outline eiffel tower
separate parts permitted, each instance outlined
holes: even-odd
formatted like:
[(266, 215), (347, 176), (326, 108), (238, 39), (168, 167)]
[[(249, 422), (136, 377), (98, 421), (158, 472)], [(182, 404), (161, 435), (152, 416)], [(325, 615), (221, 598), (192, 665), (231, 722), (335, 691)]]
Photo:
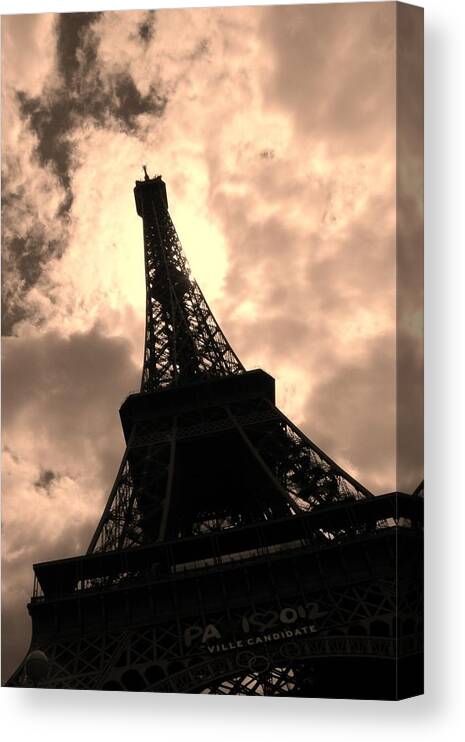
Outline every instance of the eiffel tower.
[(375, 698), (397, 699), (422, 692), (421, 594), (422, 491), (409, 494), (395, 492), (376, 497), (326, 455), (275, 406), (275, 380), (262, 370), (246, 371), (223, 334), (189, 268), (168, 209), (166, 186), (160, 176), (146, 176), (134, 188), (137, 212), (143, 221), (146, 283), (146, 329), (141, 391), (126, 398), (119, 412), (127, 447), (113, 488), (86, 555), (34, 565), (34, 593), (28, 606), (33, 628), (30, 651), (7, 685), (57, 688), (279, 696)]

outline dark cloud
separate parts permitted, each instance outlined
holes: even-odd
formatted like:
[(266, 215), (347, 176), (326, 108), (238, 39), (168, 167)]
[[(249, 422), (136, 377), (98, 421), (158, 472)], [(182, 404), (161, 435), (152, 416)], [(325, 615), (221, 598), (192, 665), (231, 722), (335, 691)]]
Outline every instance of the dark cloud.
[(37, 137), (37, 145), (36, 152), (39, 162), (43, 166), (51, 166), (52, 171), (57, 175), (65, 190), (64, 210), (68, 212), (72, 204), (72, 194), (70, 190), (71, 180), (72, 152), (73, 148), (72, 144), (66, 136), (73, 129), (74, 110), (66, 96), (53, 96), (51, 100), (44, 100), (40, 98), (30, 98), (20, 90), (17, 95), (20, 113)]
[[(24, 225), (21, 221), (21, 212), (25, 207), (37, 210), (37, 204), (21, 203), (24, 194), (14, 192), (9, 183), (8, 173), (4, 177), (3, 196), (3, 217), (5, 225), (3, 259), (3, 334), (9, 335), (13, 332), (15, 323), (26, 317), (23, 296), (38, 280), (51, 257), (60, 257), (66, 249), (68, 224), (73, 203), (72, 174), (79, 163), (74, 135), (91, 125), (112, 130), (138, 134), (138, 117), (146, 113), (158, 117), (162, 115), (168, 100), (153, 83), (147, 94), (142, 95), (128, 72), (106, 70), (98, 59), (99, 37), (94, 28), (102, 13), (69, 13), (58, 15), (55, 26), (56, 40), (57, 75), (45, 87), (40, 96), (32, 97), (22, 90), (16, 90), (17, 103), (23, 124), (34, 134), (36, 143), (35, 152), (40, 166), (50, 172), (57, 178), (62, 190), (62, 197), (57, 209), (56, 220), (63, 223), (59, 240), (49, 234), (46, 225), (42, 224), (38, 213), (35, 219), (29, 212), (30, 230), (24, 235)], [(146, 23), (153, 33), (153, 17), (149, 13)]]
[[(40, 429), (45, 441), (53, 442), (68, 463), (76, 462), (78, 452), (81, 467), (85, 468), (85, 451), (93, 450), (98, 459), (106, 450), (111, 460), (111, 466), (105, 461), (99, 474), (102, 484), (108, 484), (116, 456), (113, 449), (122, 447), (117, 410), (127, 392), (137, 386), (139, 371), (133, 364), (130, 357), (131, 345), (122, 338), (107, 337), (101, 327), (95, 325), (90, 331), (71, 334), (68, 338), (52, 332), (30, 337), (5, 339), (3, 343), (3, 363), (2, 386), (8, 393), (3, 395), (2, 416), (6, 441), (10, 450), (14, 451), (13, 442), (22, 442), (21, 433)], [(43, 461), (42, 476), (49, 477), (48, 471), (55, 471)]]
[[(72, 162), (72, 145), (67, 135), (77, 124), (77, 115), (96, 91), (96, 86), (89, 90), (88, 79), (96, 62), (96, 41), (88, 39), (88, 33), (91, 27), (99, 18), (99, 13), (68, 13), (57, 15), (55, 26), (56, 32), (56, 65), (61, 83), (43, 92), (41, 97), (29, 98), (23, 91), (19, 90), (17, 94), (21, 114), (37, 137), (37, 154), (41, 165), (45, 166), (50, 165), (59, 178), (66, 191), (66, 211), (72, 206), (72, 195), (70, 191), (70, 173)], [(87, 85), (83, 84), (88, 95), (81, 99), (82, 83), (87, 81)]]
[(414, 6), (402, 5), (402, 12), (397, 13), (398, 57), (403, 74), (397, 76), (397, 207), (397, 308), (397, 445), (397, 477), (400, 489), (411, 492), (423, 476), (423, 394), (424, 390), (423, 367), (423, 92), (423, 23), (419, 21), (419, 15), (424, 11)]
[(41, 471), (39, 478), (34, 482), (34, 486), (39, 489), (44, 489), (48, 494), (50, 491), (50, 487), (53, 482), (58, 476), (50, 469), (46, 469)]
[[(4, 341), (2, 385), (9, 392), (3, 396), (2, 414), (6, 441), (13, 432), (40, 429), (45, 440), (49, 441), (52, 461), (43, 461), (42, 468), (54, 470), (53, 462), (62, 459), (72, 466), (78, 457), (84, 467), (86, 453), (91, 452), (94, 459), (100, 462), (98, 473), (103, 487), (111, 478), (121, 445), (121, 435), (116, 411), (129, 390), (137, 388), (140, 373), (131, 360), (131, 345), (125, 339), (108, 337), (99, 325), (84, 333), (74, 333), (68, 337), (50, 332), (28, 338), (11, 338)], [(74, 476), (72, 468), (67, 471), (60, 467), (60, 473)]]
[[(60, 257), (66, 246), (67, 226), (64, 222), (59, 241), (40, 220), (33, 218), (33, 206), (29, 207), (29, 200), (24, 192), (15, 193), (11, 191), (9, 178), (5, 178), (2, 184), (2, 216), (4, 225), (3, 246), (1, 259), (2, 269), (2, 335), (7, 336), (13, 333), (15, 324), (28, 316), (28, 310), (24, 302), (25, 293), (38, 282), (44, 268), (52, 257)], [(60, 220), (59, 214), (56, 219)]]
[[(310, 326), (306, 318), (292, 317), (277, 314), (277, 316), (257, 318), (241, 325), (233, 335), (238, 334), (242, 353), (246, 355), (252, 355), (257, 358), (272, 359), (278, 352), (281, 358), (286, 358), (288, 362), (293, 362), (303, 367), (306, 363), (305, 357), (309, 343)], [(271, 372), (271, 368), (266, 368), (267, 372)], [(275, 291), (278, 295), (279, 288)]]
[(303, 133), (324, 142), (325, 146), (343, 154), (365, 154), (378, 146), (386, 132), (386, 122), (390, 117), (394, 123), (394, 74), (386, 74), (386, 70), (394, 70), (395, 38), (395, 3), (348, 3), (335, 6), (322, 4), (313, 6), (310, 10), (304, 5), (282, 7), (273, 5), (265, 9), (262, 16), (261, 37), (268, 45), (273, 64), (263, 80), (266, 105), (288, 109), (291, 113), (297, 127)]
[(50, 165), (60, 179), (67, 193), (66, 208), (70, 208), (72, 201), (70, 184), (74, 147), (71, 134), (87, 123), (130, 131), (137, 130), (137, 116), (148, 113), (161, 116), (168, 100), (152, 86), (148, 95), (142, 95), (128, 72), (106, 72), (98, 60), (99, 37), (92, 27), (100, 17), (100, 13), (72, 13), (58, 15), (57, 28), (57, 64), (61, 83), (49, 89), (40, 97), (32, 99), (22, 92), (18, 92), (21, 115), (27, 120), (38, 141), (37, 152), (41, 165)]
[(96, 326), (86, 333), (73, 333), (68, 339), (51, 332), (28, 338), (9, 338), (4, 340), (2, 385), (4, 389), (2, 415), (5, 454), (14, 461), (3, 481), (3, 499), (5, 518), (3, 586), (5, 593), (3, 604), (2, 659), (5, 679), (27, 650), (25, 638), (29, 633), (29, 621), (25, 607), (32, 585), (31, 563), (68, 556), (85, 551), (115, 477), (124, 446), (117, 410), (129, 391), (137, 387), (140, 374), (130, 359), (130, 345), (125, 339), (106, 337), (101, 327)]
[(133, 130), (137, 128), (137, 117), (143, 114), (149, 113), (161, 116), (164, 112), (167, 101), (166, 97), (159, 97), (153, 85), (148, 95), (141, 95), (138, 90), (132, 78), (127, 73), (121, 73), (113, 76), (110, 80), (112, 91), (112, 95), (108, 105), (110, 112), (125, 130)]
[(147, 45), (151, 42), (155, 35), (155, 30), (156, 12), (152, 10), (149, 10), (146, 15), (145, 19), (139, 24), (138, 29), (138, 35), (141, 41), (146, 45)]
[(187, 55), (187, 59), (191, 62), (193, 62), (203, 58), (204, 56), (208, 54), (210, 50), (210, 46), (208, 38), (204, 38), (199, 41), (197, 45), (192, 52)]
[(399, 490), (409, 492), (413, 491), (424, 477), (423, 470), (424, 453), (423, 448), (424, 416), (424, 372), (423, 339), (420, 327), (417, 334), (403, 331), (399, 323), (397, 338), (397, 397), (396, 401), (397, 415), (397, 430), (396, 434), (397, 450), (397, 470), (396, 477)]
[(89, 28), (97, 21), (100, 16), (99, 12), (84, 12), (80, 13), (67, 13), (57, 15), (56, 25), (57, 29), (57, 65), (66, 85), (73, 87), (76, 85), (76, 77), (81, 70), (82, 64), (79, 53), (84, 47), (85, 53), (85, 64), (95, 63), (95, 47), (85, 44), (85, 35)]
[(356, 357), (334, 367), (320, 382), (315, 384), (307, 398), (305, 406), (305, 428), (310, 431), (310, 436), (331, 456), (340, 462), (349, 462), (351, 471), (362, 472), (364, 485), (377, 494), (383, 491), (386, 481), (390, 481), (395, 490), (395, 464), (396, 444), (394, 420), (395, 416), (395, 386), (396, 382), (395, 363), (395, 340), (393, 336), (382, 336), (365, 343), (365, 352), (357, 359)]

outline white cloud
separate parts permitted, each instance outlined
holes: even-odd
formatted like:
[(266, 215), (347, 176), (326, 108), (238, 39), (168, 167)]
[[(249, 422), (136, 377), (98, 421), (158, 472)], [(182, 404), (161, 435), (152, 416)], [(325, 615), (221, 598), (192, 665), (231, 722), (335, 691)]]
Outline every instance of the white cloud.
[(56, 17), (53, 13), (10, 15), (2, 17), (2, 51), (4, 80), (6, 85), (25, 92), (32, 97), (38, 96), (42, 93), (44, 85), (48, 77), (53, 71), (55, 60), (54, 29)]

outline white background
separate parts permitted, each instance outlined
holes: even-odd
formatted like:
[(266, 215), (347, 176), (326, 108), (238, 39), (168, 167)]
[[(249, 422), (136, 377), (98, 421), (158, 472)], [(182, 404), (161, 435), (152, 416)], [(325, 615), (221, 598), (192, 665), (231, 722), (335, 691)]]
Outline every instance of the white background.
[[(462, 532), (465, 528), (464, 452), (464, 345), (465, 294), (464, 275), (465, 229), (464, 149), (465, 127), (465, 3), (461, 0), (422, 0), (425, 11), (426, 101), (425, 277), (426, 289), (426, 372), (427, 598), (426, 696), (397, 703), (361, 701), (250, 698), (0, 689), (0, 725), (5, 739), (90, 740), (131, 740), (137, 738), (201, 741), (295, 740), (300, 737), (333, 740), (439, 740), (464, 739), (465, 717), (465, 670), (464, 631), (465, 615)], [(235, 5), (239, 2), (184, 2), (164, 1), (71, 0), (67, 3), (52, 0), (7, 0), (2, 7), (2, 13), (221, 5)]]

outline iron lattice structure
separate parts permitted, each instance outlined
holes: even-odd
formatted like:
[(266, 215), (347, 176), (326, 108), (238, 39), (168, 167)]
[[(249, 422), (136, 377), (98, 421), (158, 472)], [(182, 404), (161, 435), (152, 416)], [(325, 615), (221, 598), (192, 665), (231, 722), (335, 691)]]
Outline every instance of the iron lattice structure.
[[(252, 523), (308, 511), (329, 503), (371, 497), (370, 493), (333, 462), (276, 408), (272, 396), (258, 396), (263, 386), (271, 386), (264, 372), (250, 372), (232, 383), (219, 384), (215, 403), (193, 409), (177, 410), (178, 414), (165, 413), (150, 419), (140, 419), (128, 433), (128, 444), (123, 461), (105, 510), (90, 547), (89, 552), (138, 547), (153, 541), (191, 536), (212, 530), (244, 526)], [(128, 399), (122, 409), (123, 420), (137, 408), (147, 405), (147, 400), (135, 397)], [(256, 397), (236, 400), (234, 396), (247, 393), (254, 385)]]
[[(143, 219), (147, 297), (144, 365), (140, 395), (132, 395), (123, 406), (121, 413), (127, 444), (127, 449), (103, 516), (89, 548), (89, 552), (138, 547), (153, 540), (194, 535), (208, 529), (237, 527), (255, 521), (295, 514), (329, 502), (372, 496), (367, 490), (339, 467), (279, 411), (274, 403), (274, 383), (263, 372), (247, 374), (219, 327), (190, 271), (169, 213), (165, 185), (159, 177), (138, 182), (135, 189), (137, 211)], [(158, 393), (165, 389), (177, 389), (171, 400), (185, 400), (183, 407), (164, 403), (165, 410), (147, 416), (141, 410), (151, 405), (155, 408), (168, 396)], [(209, 401), (200, 402), (198, 397), (208, 392)], [(228, 455), (231, 450), (236, 451), (236, 459)], [(189, 401), (194, 394), (195, 406)]]
[[(85, 556), (35, 565), (35, 588), (29, 608), (33, 621), (32, 649), (44, 650), (50, 660), (45, 687), (225, 694), (396, 698), (418, 692), (421, 686), (421, 488), (413, 496), (394, 493), (376, 498), (323, 452), (276, 407), (274, 380), (262, 370), (246, 371), (225, 338), (190, 272), (169, 213), (165, 186), (160, 177), (146, 178), (135, 186), (136, 208), (143, 220), (147, 293), (144, 366), (140, 393), (130, 395), (119, 410), (127, 448), (104, 512)], [(10, 680), (11, 685), (28, 684), (26, 664), (22, 664)]]
[(136, 204), (139, 215), (143, 217), (146, 290), (146, 327), (144, 361), (141, 388), (141, 392), (152, 392), (193, 381), (227, 376), (243, 372), (244, 368), (224, 336), (191, 272), (169, 213), (165, 185), (159, 177), (138, 183), (135, 190)]

